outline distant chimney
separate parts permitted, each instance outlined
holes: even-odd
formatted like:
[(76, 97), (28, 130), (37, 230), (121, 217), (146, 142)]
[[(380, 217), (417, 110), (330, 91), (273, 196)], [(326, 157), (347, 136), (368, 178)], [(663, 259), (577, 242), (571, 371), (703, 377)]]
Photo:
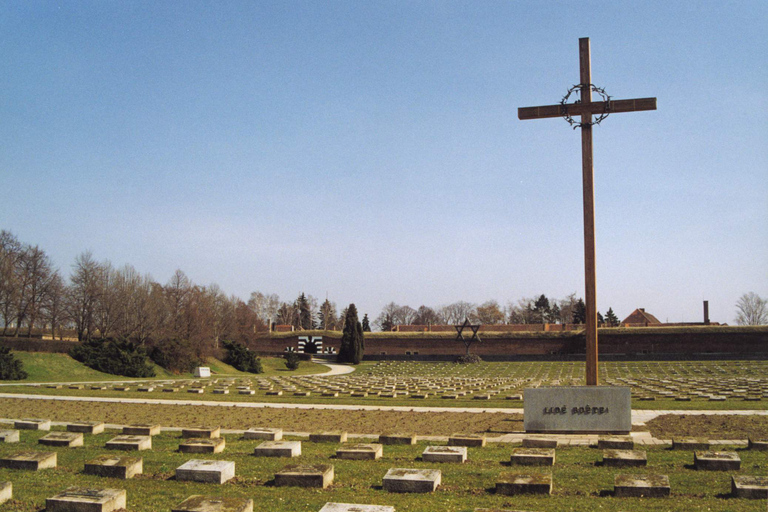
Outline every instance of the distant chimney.
[(639, 308), (639, 309), (641, 312), (645, 312), (645, 309), (643, 308)]
[(709, 307), (708, 302), (706, 299), (703, 303), (704, 320), (704, 324), (708, 325), (710, 324), (709, 311)]

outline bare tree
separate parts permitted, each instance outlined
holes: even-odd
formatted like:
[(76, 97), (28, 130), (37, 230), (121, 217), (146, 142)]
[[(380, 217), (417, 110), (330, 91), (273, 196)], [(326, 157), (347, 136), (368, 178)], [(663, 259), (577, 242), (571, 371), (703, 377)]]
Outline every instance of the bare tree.
[(19, 286), (18, 282), (19, 278), (18, 269), (19, 261), (23, 252), (23, 246), (13, 234), (4, 230), (0, 232), (0, 314), (3, 320), (3, 335), (6, 335), (8, 330), (12, 324), (17, 318), (16, 309), (19, 291)]
[(69, 315), (75, 325), (79, 341), (89, 339), (95, 334), (94, 317), (97, 304), (100, 299), (102, 275), (103, 271), (101, 265), (97, 262), (89, 250), (76, 257), (73, 272), (70, 278), (71, 284), (68, 289), (68, 309)]
[(497, 301), (493, 300), (489, 300), (476, 308), (476, 317), (478, 322), (485, 325), (502, 324), (505, 319), (505, 314), (501, 309)]
[(440, 308), (439, 312), (443, 319), (448, 324), (455, 324), (453, 325), (461, 324), (466, 319), (475, 319), (476, 315), (476, 305), (474, 304), (462, 301), (459, 301)]
[(739, 325), (764, 325), (768, 324), (768, 301), (762, 298), (753, 292), (749, 292), (740, 297), (736, 304), (737, 313), (736, 322)]
[(264, 294), (260, 292), (252, 292), (248, 302), (248, 306), (266, 326), (272, 322), (276, 322), (277, 314), (281, 304), (278, 294)]
[(56, 334), (58, 329), (60, 340), (62, 336), (61, 330), (66, 318), (65, 307), (66, 287), (62, 278), (58, 271), (54, 271), (51, 280), (48, 293), (43, 302), (42, 307), (42, 314), (45, 322), (50, 326), (52, 339), (56, 340)]
[(411, 324), (415, 325), (436, 325), (441, 323), (441, 317), (431, 308), (423, 305), (418, 308), (416, 312), (416, 316)]

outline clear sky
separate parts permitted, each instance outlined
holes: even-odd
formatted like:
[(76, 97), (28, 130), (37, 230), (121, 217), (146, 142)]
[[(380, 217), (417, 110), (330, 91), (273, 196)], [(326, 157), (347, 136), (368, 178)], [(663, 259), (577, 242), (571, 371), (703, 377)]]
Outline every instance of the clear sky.
[(117, 266), (128, 263), (164, 284), (179, 267), (198, 285), (218, 283), (225, 292), (246, 298), (255, 290), (293, 300), (301, 291), (343, 306), (351, 302), (374, 319), (385, 303), (438, 306), (459, 300), (505, 302), (541, 294), (559, 298), (584, 290), (580, 136), (561, 119), (518, 121), (517, 107), (557, 103), (578, 78), (578, 37), (591, 38), (593, 82), (616, 99), (658, 96), (658, 111), (610, 115), (595, 131), (598, 309), (612, 307), (621, 319), (640, 306), (665, 321), (701, 321), (703, 300), (709, 300), (712, 321), (733, 322), (737, 298), (749, 290), (768, 297), (768, 1), (656, 1), (215, 1), (111, 2), (6, 0), (0, 3), (0, 188), (0, 228), (12, 231), (23, 242), (40, 245), (67, 275), (77, 254), (87, 250)]

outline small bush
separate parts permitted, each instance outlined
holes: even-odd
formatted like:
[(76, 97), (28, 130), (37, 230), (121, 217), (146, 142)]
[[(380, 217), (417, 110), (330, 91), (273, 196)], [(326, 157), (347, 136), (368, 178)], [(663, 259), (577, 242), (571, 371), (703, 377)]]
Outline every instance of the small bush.
[(172, 339), (164, 339), (152, 342), (154, 345), (149, 354), (150, 359), (160, 366), (173, 373), (177, 373), (191, 372), (196, 366), (203, 366), (202, 362), (199, 357), (195, 355), (189, 347), (189, 344), (174, 338)]
[(263, 372), (261, 361), (256, 355), (245, 346), (236, 342), (225, 342), (223, 344), (228, 353), (227, 357), (225, 361), (228, 364), (241, 371), (258, 374)]
[(11, 352), (9, 348), (4, 347), (0, 347), (0, 380), (22, 380), (28, 377), (27, 372), (23, 370), (22, 362), (15, 357)]
[(288, 353), (284, 355), (285, 361), (285, 365), (288, 370), (294, 371), (298, 369), (300, 365), (301, 360), (298, 354), (294, 353)]
[(147, 354), (144, 349), (129, 341), (123, 340), (94, 339), (75, 346), (69, 353), (73, 358), (91, 368), (106, 373), (130, 377), (155, 377), (155, 370), (147, 360)]
[(466, 354), (468, 355), (463, 355), (457, 358), (455, 362), (459, 364), (469, 364), (483, 362), (479, 355), (473, 354)]

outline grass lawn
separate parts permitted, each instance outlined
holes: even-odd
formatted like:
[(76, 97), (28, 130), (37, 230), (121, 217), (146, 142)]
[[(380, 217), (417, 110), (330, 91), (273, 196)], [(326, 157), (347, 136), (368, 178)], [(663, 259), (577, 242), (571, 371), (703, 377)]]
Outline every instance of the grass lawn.
[[(256, 505), (255, 510), (282, 512), (316, 512), (328, 501), (394, 506), (398, 512), (470, 512), (479, 507), (542, 511), (685, 511), (696, 510), (746, 512), (765, 510), (765, 501), (729, 498), (731, 474), (766, 475), (768, 471), (768, 453), (737, 450), (742, 460), (741, 470), (734, 472), (692, 470), (693, 453), (659, 448), (648, 448), (648, 468), (616, 469), (600, 466), (601, 452), (595, 448), (577, 447), (557, 448), (557, 463), (552, 469), (555, 490), (551, 496), (507, 496), (494, 494), (495, 482), (501, 473), (525, 473), (533, 469), (508, 465), (512, 446), (500, 445), (469, 449), (469, 459), (465, 464), (429, 463), (420, 460), (421, 453), (429, 443), (423, 442), (413, 446), (384, 446), (384, 458), (374, 461), (352, 461), (335, 459), (336, 444), (302, 442), (302, 456), (295, 459), (257, 458), (251, 454), (260, 441), (245, 441), (238, 435), (225, 435), (227, 446), (223, 453), (214, 455), (192, 455), (178, 453), (179, 435), (172, 432), (153, 437), (153, 450), (127, 453), (107, 450), (103, 446), (117, 431), (85, 437), (85, 446), (77, 448), (53, 448), (39, 446), (36, 440), (45, 433), (21, 430), (21, 443), (0, 445), (0, 457), (27, 450), (57, 451), (59, 467), (38, 472), (0, 469), (0, 481), (12, 481), (15, 500), (0, 506), (0, 511), (28, 512), (42, 510), (46, 499), (73, 485), (95, 488), (123, 488), (127, 490), (128, 508), (131, 512), (165, 512), (192, 494), (252, 498)], [(392, 467), (441, 469), (442, 485), (436, 492), (429, 494), (393, 494), (382, 490), (382, 476)], [(653, 499), (616, 498), (611, 495), (614, 477), (620, 473), (658, 473), (670, 476), (672, 497)], [(274, 474), (287, 464), (334, 464), (336, 476), (333, 485), (326, 489), (285, 488), (273, 486)], [(222, 485), (174, 481), (174, 469), (186, 461), (194, 458), (227, 460), (236, 462), (236, 478)], [(81, 472), (86, 461), (105, 453), (143, 456), (144, 474), (128, 481), (86, 475)]]

